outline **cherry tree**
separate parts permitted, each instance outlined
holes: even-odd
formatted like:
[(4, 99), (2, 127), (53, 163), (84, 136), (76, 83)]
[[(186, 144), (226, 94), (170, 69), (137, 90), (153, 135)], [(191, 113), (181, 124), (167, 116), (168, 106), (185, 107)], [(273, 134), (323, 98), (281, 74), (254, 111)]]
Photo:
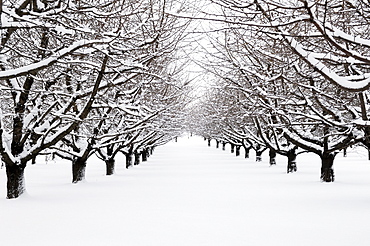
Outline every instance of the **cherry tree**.
[[(165, 2), (159, 1), (155, 4), (151, 2), (131, 1), (41, 1), (13, 1), (3, 0), (0, 12), (1, 17), (0, 76), (2, 104), (1, 108), (0, 145), (2, 160), (5, 164), (7, 176), (7, 198), (16, 198), (25, 191), (24, 170), (28, 162), (38, 155), (54, 146), (62, 140), (75, 138), (81, 144), (75, 147), (85, 146), (89, 138), (79, 136), (81, 129), (86, 128), (80, 124), (89, 119), (89, 114), (99, 98), (104, 96), (110, 90), (128, 82), (143, 73), (151, 74), (148, 64), (157, 57), (172, 52), (173, 48), (159, 44), (160, 37), (164, 40), (174, 39), (180, 35), (169, 32), (172, 22), (165, 20), (163, 9), (167, 6)], [(144, 52), (149, 46), (153, 48), (148, 53)], [(158, 12), (159, 18), (154, 15)]]
[[(354, 1), (339, 0), (333, 1), (309, 1), (305, 0), (295, 1), (239, 1), (227, 1), (219, 0), (214, 2), (223, 7), (225, 11), (224, 20), (234, 28), (242, 28), (247, 27), (259, 33), (261, 39), (269, 38), (283, 42), (289, 52), (312, 70), (324, 80), (343, 90), (352, 92), (353, 97), (357, 97), (361, 108), (358, 112), (361, 116), (354, 122), (368, 134), (367, 124), (368, 118), (366, 109), (367, 101), (366, 91), (369, 86), (368, 70), (369, 64), (369, 45), (368, 16), (369, 6), (367, 2), (362, 0)], [(368, 140), (363, 140), (364, 144), (368, 146)]]
[[(318, 3), (308, 7), (297, 2), (286, 5), (272, 1), (244, 1), (244, 3), (229, 1), (217, 1), (224, 9), (222, 21), (228, 25), (213, 42), (217, 47), (218, 55), (227, 65), (230, 72), (226, 72), (220, 75), (225, 82), (241, 92), (249, 100), (238, 100), (246, 109), (246, 113), (253, 117), (255, 124), (250, 128), (245, 128), (256, 139), (262, 140), (272, 150), (288, 156), (299, 146), (307, 151), (313, 152), (319, 155), (322, 160), (321, 179), (328, 182), (333, 181), (333, 171), (332, 166), (335, 154), (340, 150), (365, 139), (361, 132), (362, 126), (356, 123), (364, 112), (363, 93), (359, 94), (360, 101), (353, 100), (353, 95), (366, 88), (349, 80), (343, 84), (338, 84), (350, 73), (345, 58), (341, 64), (338, 59), (338, 54), (331, 56), (329, 52), (338, 53), (324, 34), (317, 35), (317, 25), (312, 25), (311, 20), (303, 18), (304, 13), (323, 6)], [(343, 78), (338, 80), (329, 80), (328, 76), (335, 77), (332, 72), (326, 74), (311, 63), (312, 57), (307, 58), (308, 53), (316, 58), (323, 64)], [(326, 9), (329, 16), (333, 14), (332, 21), (340, 18), (332, 10), (339, 7), (334, 5)], [(354, 63), (350, 68), (366, 72), (366, 64)], [(363, 48), (357, 45), (356, 50), (364, 52)], [(284, 31), (290, 25), (289, 34)], [(299, 52), (306, 51), (307, 56)], [(324, 52), (329, 53), (324, 58)], [(227, 92), (224, 97), (229, 97)], [(299, 45), (305, 48), (299, 49)], [(292, 46), (294, 39), (296, 43)]]

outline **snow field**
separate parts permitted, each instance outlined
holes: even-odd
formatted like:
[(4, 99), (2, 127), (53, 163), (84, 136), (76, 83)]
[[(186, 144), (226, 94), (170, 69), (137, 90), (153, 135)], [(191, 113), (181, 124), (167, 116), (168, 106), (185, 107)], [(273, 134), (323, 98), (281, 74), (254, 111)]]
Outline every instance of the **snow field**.
[(286, 174), (286, 158), (278, 155), (277, 166), (269, 167), (267, 150), (264, 154), (262, 162), (256, 164), (253, 150), (249, 159), (233, 156), (228, 149), (224, 151), (215, 148), (215, 142), (208, 148), (206, 142), (197, 137), (189, 138), (185, 137), (156, 149), (149, 161), (129, 169), (124, 169), (124, 157), (116, 160), (116, 174), (109, 177), (105, 176), (105, 166), (100, 160), (93, 158), (88, 163), (85, 182), (71, 185), (71, 163), (61, 160), (46, 164), (42, 158), (37, 160), (37, 165), (29, 165), (26, 169), (26, 180), (27, 194), (16, 200), (5, 200), (6, 188), (5, 169), (0, 169), (0, 245), (71, 245), (182, 246), (232, 246), (285, 245), (315, 246), (326, 245), (345, 246), (352, 245), (361, 246), (370, 245), (370, 237), (367, 231), (370, 226), (370, 163), (361, 150), (349, 149), (348, 157), (344, 158), (339, 153), (334, 164), (336, 182), (327, 184), (319, 182), (320, 170), (320, 159), (309, 153), (297, 157), (298, 173)]

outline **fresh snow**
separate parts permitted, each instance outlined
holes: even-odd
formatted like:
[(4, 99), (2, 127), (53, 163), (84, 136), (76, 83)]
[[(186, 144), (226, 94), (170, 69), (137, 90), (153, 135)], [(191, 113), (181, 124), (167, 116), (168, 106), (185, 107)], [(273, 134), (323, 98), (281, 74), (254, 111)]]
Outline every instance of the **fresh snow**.
[(370, 84), (370, 78), (365, 76), (364, 74), (357, 76), (358, 81), (350, 80), (351, 78), (354, 79), (354, 77), (347, 77), (339, 76), (336, 72), (331, 70), (323, 63), (318, 59), (323, 55), (316, 57), (316, 53), (306, 51), (302, 45), (294, 38), (290, 36), (290, 34), (284, 31), (280, 31), (283, 36), (294, 50), (306, 61), (313, 67), (314, 67), (327, 77), (330, 80), (336, 84), (344, 88), (357, 90), (365, 88)]
[(17, 68), (7, 70), (3, 71), (0, 71), (0, 79), (6, 79), (13, 78), (24, 75), (30, 72), (45, 68), (46, 67), (58, 61), (60, 58), (65, 56), (69, 54), (75, 50), (85, 46), (96, 44), (108, 43), (113, 40), (111, 39), (101, 39), (97, 40), (80, 40), (75, 42), (69, 46), (65, 48), (61, 49), (50, 56), (38, 62), (37, 62)]
[(298, 173), (286, 174), (286, 158), (278, 155), (277, 166), (268, 167), (268, 152), (265, 151), (262, 162), (255, 162), (253, 151), (250, 159), (232, 156), (229, 149), (225, 151), (215, 148), (215, 142), (210, 148), (200, 137), (184, 137), (177, 142), (171, 142), (164, 146), (158, 147), (148, 161), (127, 170), (124, 166), (124, 156), (116, 159), (116, 175), (108, 177), (104, 175), (105, 169), (104, 163), (96, 158), (92, 158), (87, 164), (86, 181), (78, 184), (71, 184), (71, 164), (63, 160), (45, 162), (44, 156), (37, 159), (37, 164), (27, 166), (26, 171), (27, 193), (20, 198), (12, 200), (5, 199), (6, 193), (5, 169), (0, 169), (0, 245), (35, 245), (39, 246), (74, 245), (179, 246), (259, 246), (313, 246), (346, 246), (350, 245), (363, 246), (370, 245), (368, 230), (370, 226), (370, 163), (361, 149), (350, 149), (346, 158), (339, 154), (335, 161), (336, 182), (332, 183), (323, 183), (319, 182), (320, 164), (319, 158), (312, 154), (302, 154), (297, 157)]

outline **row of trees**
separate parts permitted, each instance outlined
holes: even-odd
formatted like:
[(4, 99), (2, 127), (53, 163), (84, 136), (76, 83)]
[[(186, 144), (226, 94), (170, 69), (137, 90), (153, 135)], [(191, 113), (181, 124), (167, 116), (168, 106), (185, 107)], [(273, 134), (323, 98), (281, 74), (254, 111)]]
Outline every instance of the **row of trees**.
[(0, 151), (1, 159), (6, 168), (7, 182), (7, 198), (17, 198), (25, 191), (24, 174), (25, 167), (39, 155), (52, 154), (71, 160), (73, 168), (73, 182), (78, 182), (83, 179), (87, 159), (93, 154), (97, 154), (107, 165), (107, 176), (113, 174), (116, 153), (125, 153), (127, 166), (132, 165), (132, 155), (146, 159), (151, 149), (167, 142), (178, 135), (181, 130), (181, 122), (184, 116), (181, 110), (189, 101), (187, 97), (189, 86), (180, 79), (179, 71), (181, 67), (176, 55), (180, 47), (179, 42), (186, 37), (185, 30), (189, 22), (167, 15), (167, 11), (181, 12), (186, 10), (185, 5), (175, 0), (144, 1), (132, 0), (81, 0), (62, 1), (2, 0), (0, 6), (1, 27), (0, 60), (0, 111)]
[(193, 108), (193, 117), (201, 118), (201, 122), (188, 127), (207, 138), (229, 143), (238, 147), (243, 146), (248, 154), (251, 148), (255, 149), (258, 157), (265, 149), (270, 149), (270, 160), (273, 165), (276, 153), (288, 156), (288, 172), (296, 170), (295, 159), (298, 148), (319, 155), (322, 161), (321, 180), (328, 182), (334, 181), (333, 162), (337, 153), (355, 144), (361, 144), (370, 149), (369, 115), (370, 97), (368, 90), (370, 83), (370, 38), (369, 34), (370, 6), (368, 2), (360, 0), (309, 1), (245, 0), (241, 1), (225, 0), (212, 0), (221, 10), (215, 14), (209, 13), (205, 18), (216, 22), (212, 34), (208, 34), (211, 46), (208, 50), (208, 59), (203, 65), (215, 82), (201, 102), (202, 107)]
[(27, 164), (43, 154), (54, 154), (72, 161), (73, 183), (83, 179), (87, 159), (94, 153), (106, 163), (108, 175), (113, 174), (116, 153), (126, 154), (126, 166), (132, 165), (132, 156), (141, 156), (145, 159), (151, 148), (164, 143), (180, 134), (185, 121), (184, 108), (189, 102), (189, 86), (181, 76), (182, 65), (177, 53), (186, 37), (189, 17), (214, 21), (213, 30), (207, 33), (211, 47), (207, 49), (207, 60), (200, 64), (214, 80), (214, 85), (199, 104), (195, 106), (187, 120), (189, 129), (208, 138), (233, 144), (237, 149), (243, 146), (248, 154), (253, 147), (258, 155), (269, 148), (272, 164), (277, 153), (288, 156), (288, 171), (295, 171), (295, 158), (298, 148), (318, 154), (322, 161), (321, 180), (329, 182), (334, 180), (333, 162), (337, 152), (359, 142), (370, 149), (369, 103), (370, 71), (369, 2), (362, 0), (307, 1), (249, 0), (209, 0), (203, 17), (196, 17), (190, 12), (191, 4), (177, 0), (140, 1), (136, 0), (78, 0), (64, 1), (2, 0), (0, 6), (1, 35), (0, 52), (0, 96), (2, 101), (0, 116), (0, 155), (7, 171), (7, 198), (16, 198), (24, 192), (24, 171)]

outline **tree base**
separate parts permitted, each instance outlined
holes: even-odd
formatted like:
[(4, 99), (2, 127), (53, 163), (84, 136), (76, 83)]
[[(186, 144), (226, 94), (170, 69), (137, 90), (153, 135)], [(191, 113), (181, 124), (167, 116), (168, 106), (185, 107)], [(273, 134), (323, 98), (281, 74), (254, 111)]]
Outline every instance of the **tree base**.
[(81, 160), (77, 159), (78, 160), (74, 160), (72, 164), (72, 183), (77, 183), (84, 180), (85, 179), (86, 161)]
[(149, 149), (144, 149), (141, 154), (142, 154), (142, 162), (146, 162), (148, 158), (149, 154)]
[(24, 170), (26, 165), (16, 165), (12, 164), (14, 165), (6, 165), (7, 183), (7, 199), (12, 199), (17, 198), (25, 192), (24, 174)]
[(139, 165), (140, 164), (140, 160), (141, 154), (136, 152), (134, 154), (134, 165)]
[(333, 168), (332, 168), (336, 153), (336, 152), (332, 153), (324, 153), (322, 157), (321, 158), (322, 162), (321, 173), (321, 177), (320, 177), (322, 182), (334, 182), (334, 172)]
[(331, 168), (322, 168), (321, 173), (321, 181), (324, 182), (334, 182), (334, 170)]
[(297, 171), (297, 167), (295, 162), (292, 162), (288, 163), (287, 169), (287, 173), (293, 172), (292, 173)]
[(114, 159), (110, 159), (105, 161), (106, 163), (106, 175), (112, 175), (114, 174), (115, 166), (115, 161)]
[(133, 165), (132, 154), (125, 154), (126, 158), (126, 169), (127, 169)]

